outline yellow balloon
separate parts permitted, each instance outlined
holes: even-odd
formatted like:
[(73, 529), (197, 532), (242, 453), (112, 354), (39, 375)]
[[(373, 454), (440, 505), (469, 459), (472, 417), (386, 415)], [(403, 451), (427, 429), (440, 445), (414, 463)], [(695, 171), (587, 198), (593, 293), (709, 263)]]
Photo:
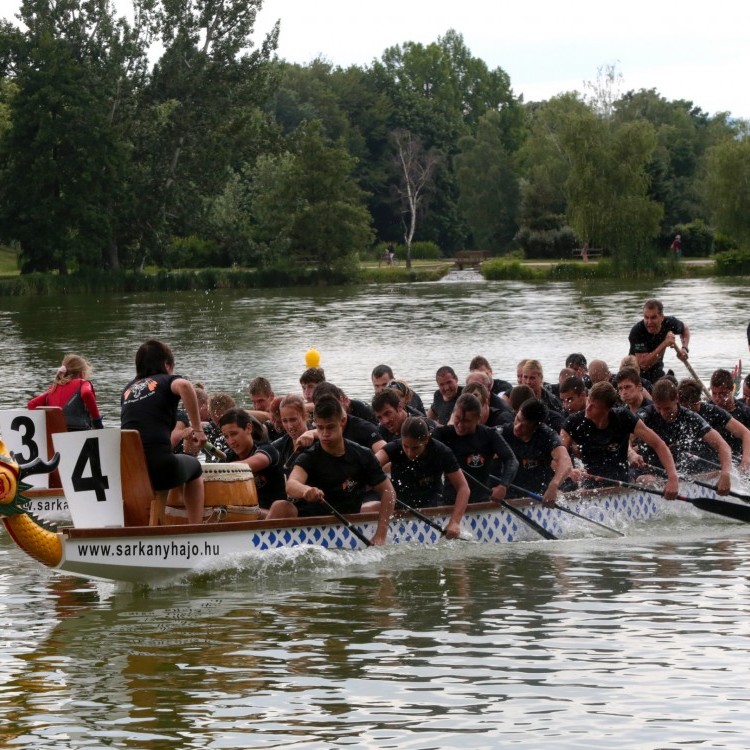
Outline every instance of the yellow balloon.
[(314, 367), (316, 368), (320, 366), (320, 355), (319, 351), (314, 348), (310, 348), (305, 355), (305, 362), (307, 367)]

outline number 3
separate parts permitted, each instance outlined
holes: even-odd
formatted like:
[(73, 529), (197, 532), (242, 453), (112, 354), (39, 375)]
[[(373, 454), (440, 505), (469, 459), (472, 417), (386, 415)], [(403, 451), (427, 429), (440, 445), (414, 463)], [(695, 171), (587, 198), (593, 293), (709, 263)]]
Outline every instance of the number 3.
[(25, 456), (16, 455), (16, 459), (19, 464), (25, 464), (31, 462), (39, 456), (39, 448), (37, 444), (33, 439), (36, 431), (33, 420), (27, 416), (16, 416), (11, 423), (11, 430), (19, 433), (22, 445), (28, 449), (29, 455)]

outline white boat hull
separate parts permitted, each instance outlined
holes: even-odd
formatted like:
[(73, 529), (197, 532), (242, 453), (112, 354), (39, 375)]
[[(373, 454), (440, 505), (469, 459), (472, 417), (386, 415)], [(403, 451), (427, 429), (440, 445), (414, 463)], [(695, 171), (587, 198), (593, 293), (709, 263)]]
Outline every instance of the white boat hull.
[[(60, 571), (91, 578), (136, 582), (154, 582), (206, 567), (211, 567), (252, 552), (308, 545), (347, 550), (362, 549), (362, 543), (347, 527), (328, 517), (274, 523), (262, 521), (198, 525), (95, 529), (62, 529), (58, 532), (62, 542), (63, 556), (56, 568)], [(651, 493), (615, 489), (567, 504), (571, 509), (596, 521), (612, 524), (649, 519), (659, 514), (666, 502)], [(494, 544), (539, 539), (538, 534), (509, 511), (493, 504), (484, 503), (469, 507), (462, 522), (463, 535), (474, 542)], [(388, 544), (435, 544), (444, 539), (440, 533), (420, 519), (407, 514), (397, 516), (391, 521)], [(523, 508), (528, 516), (562, 539), (574, 529), (579, 532), (586, 523), (558, 509), (548, 509), (534, 503)], [(368, 539), (376, 532), (377, 514), (361, 514), (350, 519)], [(441, 526), (447, 525), (451, 508), (428, 510), (431, 519)]]

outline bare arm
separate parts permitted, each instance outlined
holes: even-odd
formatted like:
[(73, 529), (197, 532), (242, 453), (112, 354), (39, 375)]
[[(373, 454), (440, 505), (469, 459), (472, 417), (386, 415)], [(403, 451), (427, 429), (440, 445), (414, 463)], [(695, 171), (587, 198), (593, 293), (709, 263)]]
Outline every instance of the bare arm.
[(470, 489), (467, 481), (462, 471), (458, 470), (450, 473), (445, 474), (445, 478), (449, 481), (455, 490), (456, 494), (456, 498), (450, 520), (445, 529), (445, 535), (449, 538), (457, 538), (460, 534), (460, 523), (467, 507), (470, 494)]
[(564, 447), (569, 453), (575, 445), (569, 433), (565, 429), (561, 429), (560, 436), (563, 449)]
[(561, 445), (554, 448), (551, 453), (552, 461), (552, 466), (555, 472), (543, 496), (543, 500), (546, 505), (553, 505), (560, 485), (568, 475), (572, 469), (572, 463), (568, 451), (564, 446)]
[(318, 502), (324, 498), (324, 494), (321, 489), (307, 485), (308, 474), (302, 467), (295, 465), (286, 483), (286, 492), (289, 497), (295, 499), (303, 499), (309, 502)]
[(665, 351), (669, 348), (675, 345), (675, 334), (670, 331), (666, 334), (666, 338), (653, 351), (646, 353), (638, 353), (635, 355), (641, 370), (646, 370), (653, 366), (662, 359)]
[(263, 452), (257, 451), (252, 455), (244, 459), (239, 460), (249, 466), (253, 472), (259, 472), (268, 467), (271, 463), (269, 456)]
[(726, 495), (731, 487), (731, 478), (730, 474), (732, 466), (730, 447), (715, 429), (712, 429), (702, 437), (705, 442), (717, 451), (721, 467), (720, 474), (716, 489), (719, 495)]
[(745, 472), (750, 471), (750, 430), (741, 423), (736, 418), (731, 418), (725, 426), (726, 430), (735, 437), (741, 439), (742, 443), (742, 456), (739, 468)]
[(691, 335), (689, 327), (683, 323), (683, 331), (680, 335), (681, 342), (683, 354), (687, 355), (690, 339)]
[(385, 479), (373, 488), (378, 494), (380, 499), (380, 507), (377, 530), (371, 540), (373, 545), (384, 545), (387, 540), (387, 534), (390, 520), (393, 515), (395, 500), (395, 491), (389, 479)]
[(376, 454), (379, 453), (386, 444), (386, 441), (381, 439), (375, 442), (371, 447), (372, 452)]
[(502, 463), (502, 472), (496, 472), (495, 476), (499, 483), (492, 488), (491, 498), (496, 501), (504, 499), (508, 487), (512, 482), (518, 469), (519, 464), (516, 456), (498, 430), (496, 430), (497, 439), (495, 440), (494, 445), (497, 457)]
[(204, 445), (207, 440), (200, 417), (198, 401), (193, 385), (187, 380), (183, 378), (177, 378), (171, 382), (171, 389), (174, 394), (179, 396), (189, 417), (191, 426), (200, 448)]

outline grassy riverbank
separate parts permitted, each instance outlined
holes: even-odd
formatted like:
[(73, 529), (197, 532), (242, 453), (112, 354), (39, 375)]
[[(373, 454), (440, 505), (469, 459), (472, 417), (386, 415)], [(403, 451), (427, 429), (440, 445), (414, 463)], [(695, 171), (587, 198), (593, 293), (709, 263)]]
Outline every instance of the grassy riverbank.
[[(581, 261), (529, 261), (493, 259), (482, 264), (482, 275), (489, 280), (511, 280), (532, 281), (606, 279), (623, 278), (623, 273), (608, 259), (585, 262)], [(632, 278), (642, 277), (657, 278), (696, 278), (718, 276), (716, 264), (713, 259), (691, 259), (678, 262), (666, 261), (649, 268), (648, 273), (632, 273)]]
[[(92, 294), (149, 291), (200, 291), (218, 289), (272, 288), (382, 283), (387, 284), (432, 281), (439, 280), (456, 267), (452, 259), (430, 260), (414, 260), (412, 269), (407, 270), (403, 263), (393, 266), (382, 265), (375, 262), (363, 262), (353, 271), (342, 273), (326, 272), (302, 265), (267, 269), (221, 268), (168, 270), (147, 268), (144, 272), (91, 270), (64, 276), (53, 273), (19, 274), (15, 252), (8, 248), (0, 248), (0, 296), (59, 294)], [(579, 261), (527, 261), (496, 258), (482, 263), (481, 272), (487, 280), (515, 280), (535, 282), (569, 280), (616, 279), (624, 277), (607, 258), (585, 262)], [(653, 278), (680, 278), (707, 277), (726, 274), (726, 270), (713, 259), (688, 259), (677, 262), (664, 261), (651, 268), (649, 276)], [(741, 268), (733, 268), (733, 273), (748, 273)]]
[(336, 273), (303, 267), (265, 269), (215, 268), (192, 270), (148, 270), (143, 272), (91, 270), (65, 276), (52, 273), (19, 274), (16, 269), (11, 273), (0, 273), (0, 296), (42, 295), (47, 294), (91, 294), (151, 291), (200, 291), (218, 289), (273, 288), (378, 283), (418, 282), (440, 280), (453, 266), (451, 262), (417, 261), (409, 272), (402, 266), (379, 268), (370, 264), (364, 264), (353, 273)]

